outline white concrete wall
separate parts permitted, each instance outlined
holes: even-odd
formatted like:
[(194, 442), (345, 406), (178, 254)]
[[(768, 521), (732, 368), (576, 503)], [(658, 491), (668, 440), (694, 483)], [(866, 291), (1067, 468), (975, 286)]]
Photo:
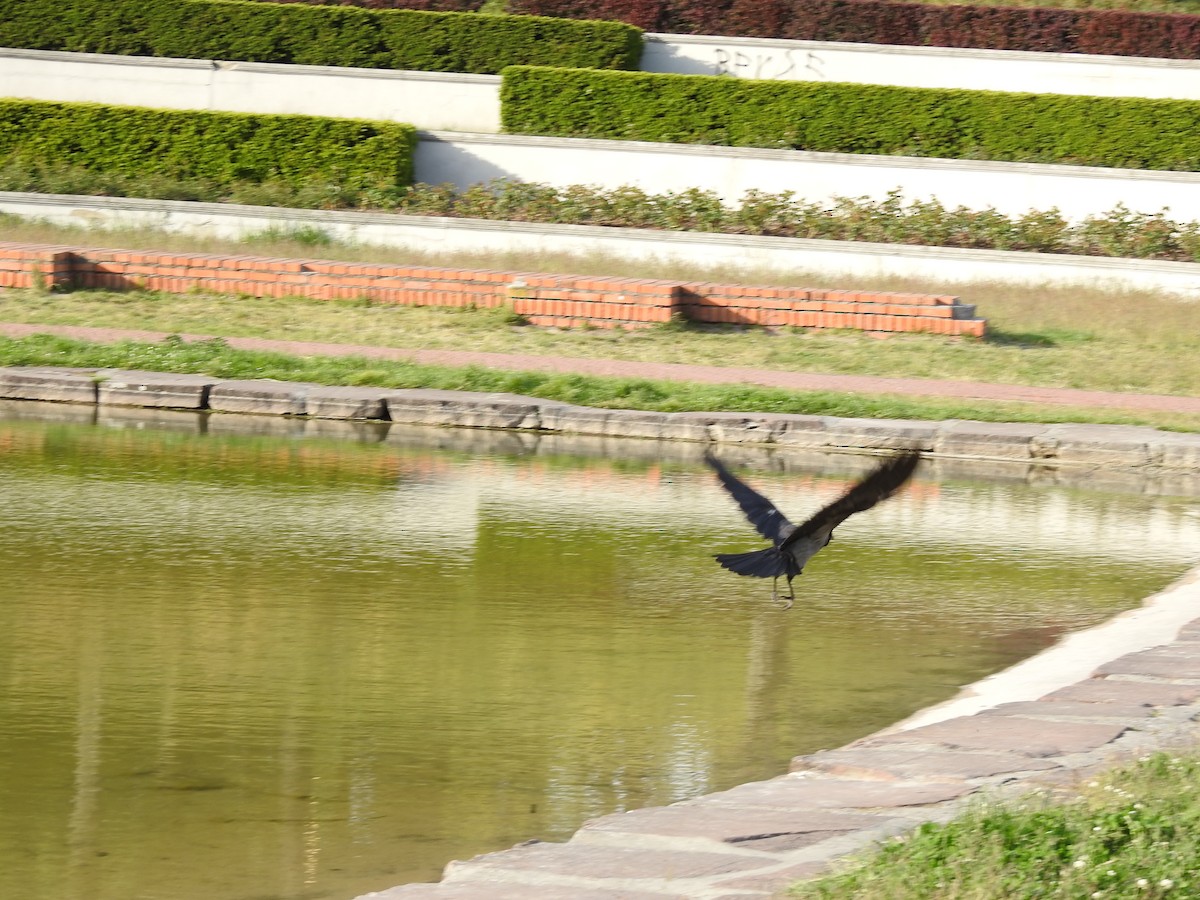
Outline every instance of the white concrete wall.
[(1200, 99), (1200, 61), (1072, 54), (759, 39), (731, 37), (648, 34), (640, 66), (646, 71), (688, 74), (726, 75), (765, 80), (831, 81), (909, 86), (1157, 98)]
[(374, 119), (409, 123), (420, 128), (488, 132), (499, 132), (499, 76), (171, 59), (157, 59), (111, 55), (0, 49), (0, 96), (57, 101), (86, 101), (165, 108), (267, 113), (289, 113)]
[(500, 223), (368, 213), (299, 210), (124, 198), (73, 197), (0, 192), (0, 212), (56, 223), (98, 228), (135, 227), (235, 238), (270, 228), (314, 226), (342, 241), (383, 246), (433, 253), (521, 253), (535, 259), (538, 254), (571, 254), (594, 258), (598, 254), (636, 261), (656, 261), (701, 267), (719, 265), (763, 274), (808, 272), (833, 274), (852, 288), (854, 277), (911, 276), (964, 285), (977, 282), (1002, 281), (1034, 287), (1049, 285), (1089, 285), (1145, 289), (1200, 300), (1200, 264), (949, 249), (833, 241), (754, 237), (579, 226), (547, 226), (513, 222)]
[(717, 147), (639, 142), (590, 140), (504, 135), (469, 135), (442, 132), (422, 135), (415, 158), (415, 179), (432, 184), (447, 182), (463, 187), (500, 178), (556, 185), (591, 184), (609, 189), (630, 184), (652, 192), (680, 191), (692, 187), (714, 191), (727, 201), (738, 201), (746, 191), (794, 192), (798, 198), (823, 202), (837, 196), (881, 199), (898, 187), (907, 200), (937, 199), (947, 207), (992, 208), (1011, 216), (1056, 207), (1070, 220), (1110, 211), (1120, 202), (1133, 211), (1152, 213), (1166, 208), (1171, 217), (1183, 221), (1200, 220), (1200, 173), (1160, 172), (1098, 168)]

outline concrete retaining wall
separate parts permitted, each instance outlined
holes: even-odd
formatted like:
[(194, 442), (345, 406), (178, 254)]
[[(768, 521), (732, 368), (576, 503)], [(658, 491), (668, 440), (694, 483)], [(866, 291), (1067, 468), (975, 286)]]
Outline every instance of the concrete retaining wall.
[(752, 79), (829, 81), (921, 87), (1019, 91), (1081, 95), (1200, 99), (1200, 61), (1053, 53), (783, 40), (711, 36), (647, 34), (640, 68), (648, 71), (687, 74), (726, 75)]
[[(949, 207), (994, 208), (1010, 216), (1055, 207), (1072, 220), (1109, 211), (1120, 203), (1137, 212), (1153, 213), (1164, 209), (1179, 220), (1200, 220), (1200, 173), (1184, 173), (699, 146), (500, 135), (499, 77), (363, 69), (128, 57), (108, 55), (0, 49), (0, 90), (4, 95), (49, 100), (79, 100), (163, 107), (364, 117), (407, 122), (427, 131), (416, 152), (415, 180), (464, 187), (501, 178), (561, 186), (585, 183), (609, 189), (631, 184), (648, 191), (711, 190), (732, 203), (749, 191), (790, 191), (811, 202), (826, 202), (837, 196), (881, 199), (898, 188), (908, 200), (936, 199)], [(953, 68), (967, 52), (829, 44), (860, 62), (885, 70), (893, 54), (928, 54)], [(1124, 59), (1106, 76), (1115, 86), (1142, 67), (1177, 79), (1200, 78), (1200, 63)], [(1071, 56), (1067, 54), (1002, 54), (1005, 65), (993, 70), (988, 86), (1013, 84), (1006, 72), (1020, 72), (1024, 56)]]
[(450, 183), (460, 188), (501, 178), (560, 187), (589, 183), (609, 190), (629, 184), (650, 192), (682, 191), (694, 188), (712, 191), (728, 202), (738, 201), (750, 189), (771, 193), (790, 191), (803, 200), (825, 204), (837, 197), (868, 197), (878, 201), (897, 189), (906, 200), (937, 200), (947, 207), (992, 208), (1012, 217), (1056, 207), (1069, 221), (1106, 213), (1121, 203), (1134, 212), (1154, 213), (1165, 210), (1178, 221), (1200, 220), (1200, 173), (903, 157), (640, 142), (505, 135), (472, 135), (445, 132), (421, 134), (414, 162), (415, 180), (429, 184)]
[(284, 113), (376, 119), (408, 123), (420, 128), (488, 132), (500, 131), (499, 76), (199, 60), (148, 58), (113, 55), (12, 49), (0, 49), (0, 86), (4, 96), (57, 101), (85, 101), (167, 108), (266, 113)]
[(599, 254), (634, 261), (754, 271), (760, 282), (775, 273), (793, 278), (797, 272), (820, 273), (845, 279), (896, 276), (926, 278), (963, 285), (998, 281), (1035, 286), (1072, 285), (1153, 290), (1188, 298), (1200, 297), (1200, 264), (994, 251), (962, 250), (856, 242), (754, 237), (579, 226), (553, 226), (383, 214), (287, 209), (151, 200), (10, 193), (0, 192), (0, 212), (58, 224), (112, 228), (142, 228), (236, 239), (271, 228), (316, 227), (342, 242), (393, 247), (435, 254), (519, 253), (535, 258), (544, 253), (592, 258)]
[(566, 327), (581, 325), (635, 327), (667, 322), (676, 316), (702, 322), (817, 328), (848, 328), (884, 332), (915, 332), (983, 336), (985, 320), (974, 318), (974, 308), (948, 296), (883, 292), (860, 292), (483, 270), (210, 254), (102, 249), (0, 242), (0, 287), (69, 287), (127, 289), (135, 287), (179, 293), (192, 290), (260, 296), (301, 296), (322, 299), (367, 299), (377, 302), (410, 305), (473, 307), (507, 306), (534, 325)]

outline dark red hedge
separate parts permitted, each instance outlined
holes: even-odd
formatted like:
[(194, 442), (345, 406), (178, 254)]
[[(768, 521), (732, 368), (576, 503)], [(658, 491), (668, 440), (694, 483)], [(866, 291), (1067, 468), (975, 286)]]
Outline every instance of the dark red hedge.
[[(738, 36), (903, 45), (1078, 53), (1200, 60), (1200, 16), (1115, 10), (945, 6), (870, 0), (509, 0), (510, 13), (625, 21), (652, 32)], [(362, 2), (401, 2), (397, 0), (358, 0)]]

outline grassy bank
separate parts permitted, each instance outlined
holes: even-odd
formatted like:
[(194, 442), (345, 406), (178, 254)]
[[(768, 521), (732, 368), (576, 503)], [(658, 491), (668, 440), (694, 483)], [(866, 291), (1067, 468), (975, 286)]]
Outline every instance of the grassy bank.
[(795, 887), (789, 896), (801, 900), (986, 900), (1003, 897), (1126, 900), (1200, 896), (1200, 794), (1197, 790), (1200, 756), (1157, 753), (1088, 781), (1079, 794), (1039, 794), (1011, 804), (982, 804), (945, 826), (927, 825), (839, 875)]
[[(740, 270), (628, 262), (601, 256), (579, 257), (420, 254), (389, 248), (336, 245), (321, 234), (273, 232), (244, 243), (149, 232), (96, 232), (9, 221), (0, 231), (2, 239), (105, 246), (393, 262), (402, 255), (409, 262), (484, 268), (961, 294), (989, 320), (991, 332), (985, 340), (954, 340), (928, 335), (895, 335), (883, 338), (855, 332), (743, 329), (732, 327), (665, 327), (636, 332), (598, 330), (555, 331), (515, 326), (502, 311), (396, 307), (362, 303), (185, 294), (86, 292), (59, 294), (12, 290), (0, 292), (0, 321), (145, 329), (165, 332), (308, 340), (405, 348), (475, 349), (494, 352), (752, 367), (788, 371), (970, 380), (1038, 386), (1188, 395), (1200, 394), (1200, 358), (1194, 351), (1195, 304), (1144, 292), (1022, 287), (985, 283), (964, 284), (793, 271)], [(684, 409), (768, 409), (893, 417), (1136, 422), (1190, 430), (1200, 427), (1196, 418), (974, 403), (946, 404), (896, 398), (775, 396), (761, 391), (708, 388), (710, 395), (685, 394), (682, 386), (657, 385), (653, 390), (614, 385), (579, 387), (596, 379), (576, 379), (568, 390), (562, 383), (515, 386), (508, 374), (487, 385), (478, 372), (471, 375), (471, 388), (460, 374), (426, 372), (417, 379), (413, 367), (403, 367), (406, 386), (456, 384), (467, 389), (565, 392), (540, 394), (594, 405)], [(317, 361), (275, 360), (266, 365), (243, 358), (241, 373), (272, 372), (271, 377), (351, 383), (372, 377), (398, 379), (397, 372), (381, 373), (377, 362), (354, 362), (339, 372), (314, 373)], [(132, 365), (99, 348), (84, 363), (81, 349), (9, 343), (5, 359), (81, 365)], [(189, 364), (218, 375), (212, 361), (195, 358)]]

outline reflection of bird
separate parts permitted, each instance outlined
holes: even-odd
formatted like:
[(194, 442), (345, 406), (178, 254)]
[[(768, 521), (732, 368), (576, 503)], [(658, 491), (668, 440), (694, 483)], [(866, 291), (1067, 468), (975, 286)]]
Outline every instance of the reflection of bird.
[(705, 460), (716, 472), (719, 479), (751, 523), (763, 537), (773, 542), (773, 547), (745, 553), (716, 555), (715, 559), (724, 567), (739, 575), (776, 578), (772, 599), (778, 599), (777, 577), (787, 575), (789, 596), (785, 598), (785, 608), (790, 608), (795, 599), (791, 583), (813, 556), (831, 542), (833, 530), (852, 514), (866, 510), (892, 495), (910, 478), (920, 458), (919, 452), (907, 451), (891, 457), (838, 499), (824, 507), (799, 526), (792, 524), (770, 501), (737, 478), (716, 457), (706, 453)]

